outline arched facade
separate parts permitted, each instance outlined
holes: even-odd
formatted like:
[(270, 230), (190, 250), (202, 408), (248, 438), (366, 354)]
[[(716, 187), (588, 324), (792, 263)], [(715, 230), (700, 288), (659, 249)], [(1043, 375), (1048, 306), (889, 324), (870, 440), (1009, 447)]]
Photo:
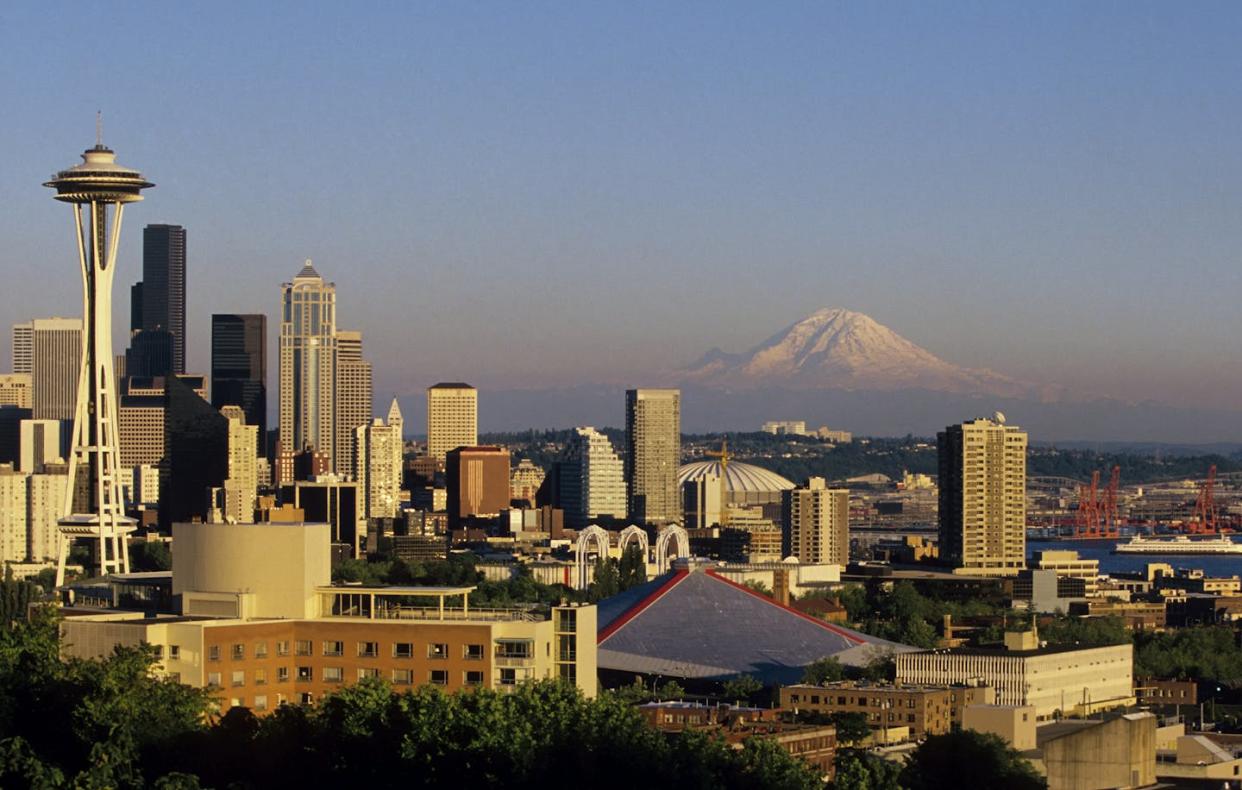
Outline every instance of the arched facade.
[(690, 557), (689, 544), (689, 537), (687, 531), (679, 525), (671, 524), (661, 529), (658, 534), (655, 550), (656, 573), (665, 573), (671, 565), (669, 554), (669, 542), (675, 542), (674, 549), (677, 557), (686, 558)]
[(586, 590), (589, 586), (589, 552), (593, 543), (598, 556), (607, 557), (610, 542), (609, 533), (598, 525), (591, 525), (582, 530), (578, 534), (576, 545), (577, 584), (579, 590)]
[(620, 532), (618, 544), (621, 555), (623, 556), (630, 542), (637, 541), (645, 564), (650, 562), (649, 547), (649, 542), (647, 534), (645, 530), (635, 525), (631, 525)]

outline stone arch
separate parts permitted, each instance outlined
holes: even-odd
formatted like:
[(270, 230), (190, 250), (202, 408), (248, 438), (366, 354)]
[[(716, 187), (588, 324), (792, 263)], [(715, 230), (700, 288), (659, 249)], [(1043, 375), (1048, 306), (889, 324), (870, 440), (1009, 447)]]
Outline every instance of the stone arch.
[(673, 542), (677, 557), (686, 558), (690, 556), (688, 532), (678, 524), (671, 524), (658, 531), (655, 552), (655, 560), (657, 568), (657, 573), (665, 573), (671, 566), (669, 554), (669, 543)]
[(596, 525), (590, 525), (578, 533), (576, 545), (577, 584), (579, 590), (586, 590), (589, 586), (589, 551), (593, 543), (599, 556), (607, 557), (610, 540), (608, 532)]
[(635, 525), (630, 525), (620, 532), (618, 543), (618, 547), (623, 557), (630, 542), (637, 541), (645, 564), (651, 561), (649, 554), (650, 549), (648, 536), (645, 530)]

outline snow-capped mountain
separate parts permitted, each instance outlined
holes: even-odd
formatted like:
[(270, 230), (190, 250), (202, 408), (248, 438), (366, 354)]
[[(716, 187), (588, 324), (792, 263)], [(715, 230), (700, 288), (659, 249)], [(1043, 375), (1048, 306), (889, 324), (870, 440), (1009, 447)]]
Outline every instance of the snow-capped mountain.
[(799, 321), (744, 354), (730, 354), (715, 348), (683, 373), (687, 380), (705, 384), (735, 387), (781, 386), (801, 389), (820, 388), (863, 390), (927, 389), (937, 391), (1013, 397), (1038, 395), (1035, 387), (987, 369), (972, 369), (948, 363), (864, 314), (839, 308), (824, 308)]

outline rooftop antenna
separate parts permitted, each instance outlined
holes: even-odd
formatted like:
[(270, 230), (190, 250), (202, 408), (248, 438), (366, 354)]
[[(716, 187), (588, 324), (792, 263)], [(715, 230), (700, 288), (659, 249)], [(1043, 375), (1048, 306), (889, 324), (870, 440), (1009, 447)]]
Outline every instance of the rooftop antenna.
[(102, 110), (97, 110), (96, 127), (96, 147), (99, 148), (103, 147), (102, 140)]

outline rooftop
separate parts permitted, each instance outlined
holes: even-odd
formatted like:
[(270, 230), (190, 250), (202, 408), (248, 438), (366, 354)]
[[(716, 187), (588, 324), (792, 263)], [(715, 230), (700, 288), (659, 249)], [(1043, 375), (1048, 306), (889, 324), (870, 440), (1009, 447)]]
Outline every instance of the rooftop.
[(442, 382), (433, 385), (427, 389), (433, 390), (438, 389), (463, 389), (472, 390), (476, 388), (464, 382)]

